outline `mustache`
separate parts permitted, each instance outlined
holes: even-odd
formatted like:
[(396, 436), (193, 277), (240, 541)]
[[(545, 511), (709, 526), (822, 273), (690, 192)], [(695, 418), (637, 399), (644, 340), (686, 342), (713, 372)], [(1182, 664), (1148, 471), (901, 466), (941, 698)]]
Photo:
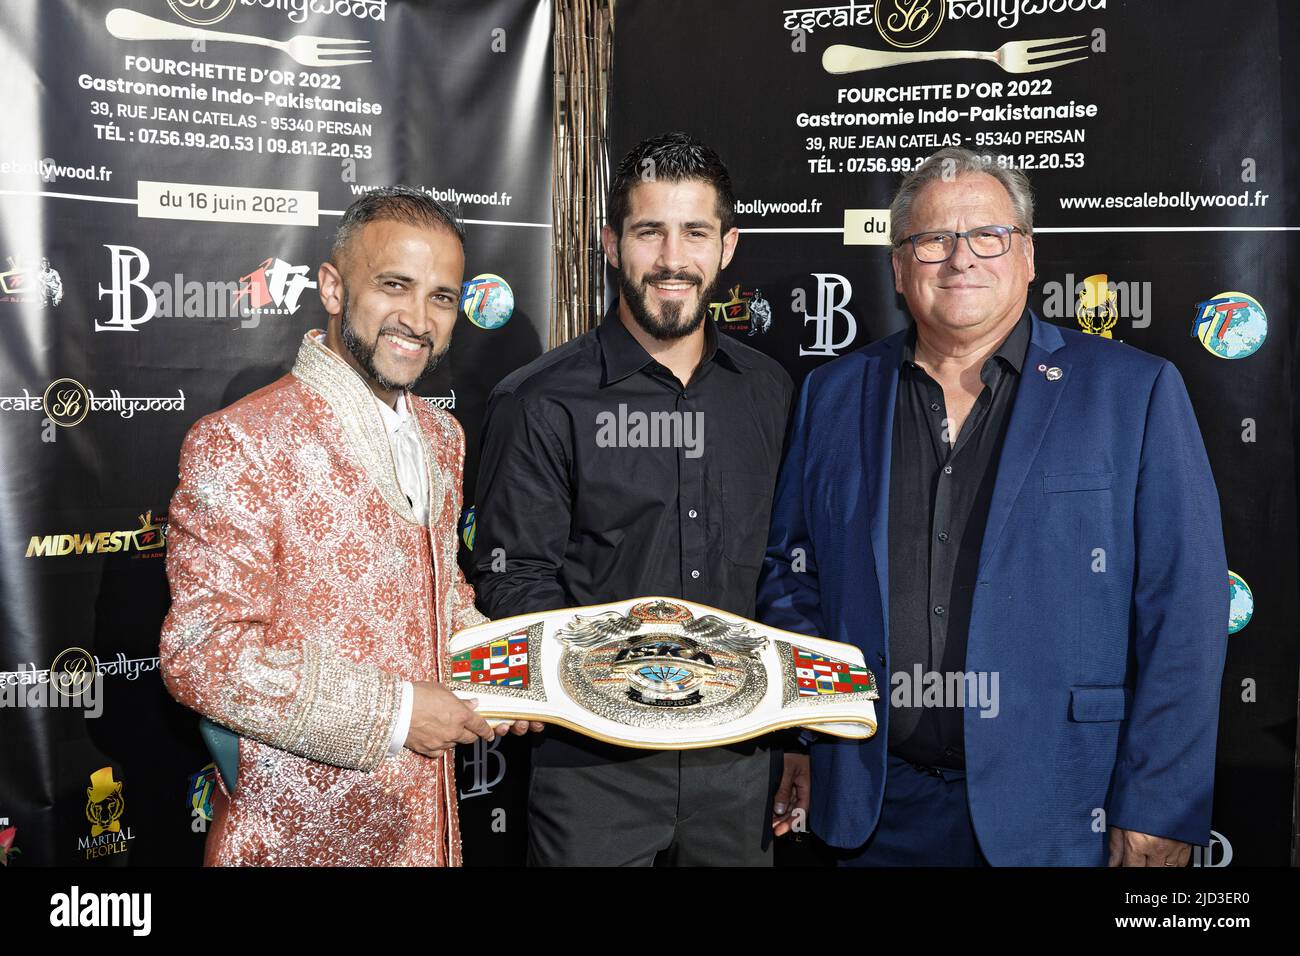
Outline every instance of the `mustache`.
[(665, 282), (669, 281), (688, 282), (699, 287), (702, 283), (701, 277), (685, 272), (674, 272), (663, 270), (658, 272), (650, 273), (643, 277), (642, 286), (655, 282)]
[(381, 337), (385, 335), (393, 335), (420, 342), (431, 349), (435, 346), (435, 341), (432, 334), (428, 334), (421, 336), (416, 335), (403, 328), (387, 326), (383, 326), (379, 331), (377, 337)]

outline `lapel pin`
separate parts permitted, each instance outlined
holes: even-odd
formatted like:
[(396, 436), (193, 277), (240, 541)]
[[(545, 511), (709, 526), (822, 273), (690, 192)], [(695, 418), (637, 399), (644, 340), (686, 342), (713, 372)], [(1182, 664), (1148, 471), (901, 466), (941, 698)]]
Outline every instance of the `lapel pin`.
[(1049, 381), (1057, 381), (1062, 377), (1063, 373), (1059, 367), (1046, 368), (1045, 375)]
[(1046, 372), (1048, 367), (1044, 364), (1040, 364), (1038, 367), (1038, 372)]

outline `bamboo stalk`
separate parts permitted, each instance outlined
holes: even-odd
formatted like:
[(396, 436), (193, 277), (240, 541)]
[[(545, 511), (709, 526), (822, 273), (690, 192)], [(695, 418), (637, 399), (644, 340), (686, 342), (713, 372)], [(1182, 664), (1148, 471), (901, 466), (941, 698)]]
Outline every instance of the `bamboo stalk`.
[(548, 346), (554, 347), (593, 327), (600, 317), (604, 295), (604, 259), (600, 244), (600, 227), (604, 220), (607, 182), (606, 96), (612, 51), (615, 0), (555, 0), (554, 18), (553, 219), (552, 318)]

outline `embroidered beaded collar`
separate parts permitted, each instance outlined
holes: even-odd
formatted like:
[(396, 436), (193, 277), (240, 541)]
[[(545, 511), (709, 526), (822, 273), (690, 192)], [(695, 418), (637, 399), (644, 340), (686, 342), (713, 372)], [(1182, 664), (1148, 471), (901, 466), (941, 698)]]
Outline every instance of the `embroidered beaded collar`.
[[(375, 484), (384, 500), (408, 522), (420, 525), (408, 500), (401, 490), (386, 430), (373, 394), (363, 378), (340, 357), (316, 339), (324, 334), (321, 330), (312, 330), (305, 334), (291, 373), (329, 404), (337, 417), (349, 449)], [(433, 459), (431, 446), (423, 428), (418, 428), (426, 468)]]

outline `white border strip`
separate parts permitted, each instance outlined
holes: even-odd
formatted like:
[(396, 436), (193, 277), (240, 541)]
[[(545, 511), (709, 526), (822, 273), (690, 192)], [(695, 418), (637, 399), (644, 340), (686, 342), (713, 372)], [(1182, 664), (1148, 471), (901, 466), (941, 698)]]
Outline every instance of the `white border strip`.
[(1300, 226), (1136, 226), (1130, 227), (1117, 226), (1113, 227), (1035, 227), (1034, 233), (1087, 233), (1142, 232), (1255, 232), (1300, 231)]
[[(1143, 232), (1273, 232), (1300, 231), (1300, 226), (1105, 226), (1101, 227), (1035, 227), (1034, 233), (1104, 233)], [(792, 228), (741, 228), (740, 233), (772, 234), (843, 233), (843, 227)]]
[[(5, 190), (0, 188), (0, 195), (5, 195), (69, 199), (96, 202), (137, 205), (138, 199), (93, 196), (89, 195), (47, 191)], [(549, 223), (537, 223), (514, 221), (463, 219), (463, 223), (475, 225), (493, 225), (552, 229), (553, 225)], [(344, 210), (317, 209), (318, 215), (342, 216)]]
[[(494, 225), (551, 229), (553, 224), (545, 223), (536, 223), (515, 221), (482, 220), (476, 219), (461, 219), (461, 223), (475, 225)], [(344, 210), (317, 209), (319, 215), (343, 216)]]
[(58, 192), (42, 191), (0, 190), (0, 195), (29, 196), (48, 198), (54, 198), (73, 199), (98, 202), (137, 205), (137, 199), (91, 196)]
[(844, 230), (842, 226), (840, 227), (778, 228), (742, 228), (738, 231), (743, 234), (754, 233), (826, 233), (824, 234), (837, 233), (842, 234)]

